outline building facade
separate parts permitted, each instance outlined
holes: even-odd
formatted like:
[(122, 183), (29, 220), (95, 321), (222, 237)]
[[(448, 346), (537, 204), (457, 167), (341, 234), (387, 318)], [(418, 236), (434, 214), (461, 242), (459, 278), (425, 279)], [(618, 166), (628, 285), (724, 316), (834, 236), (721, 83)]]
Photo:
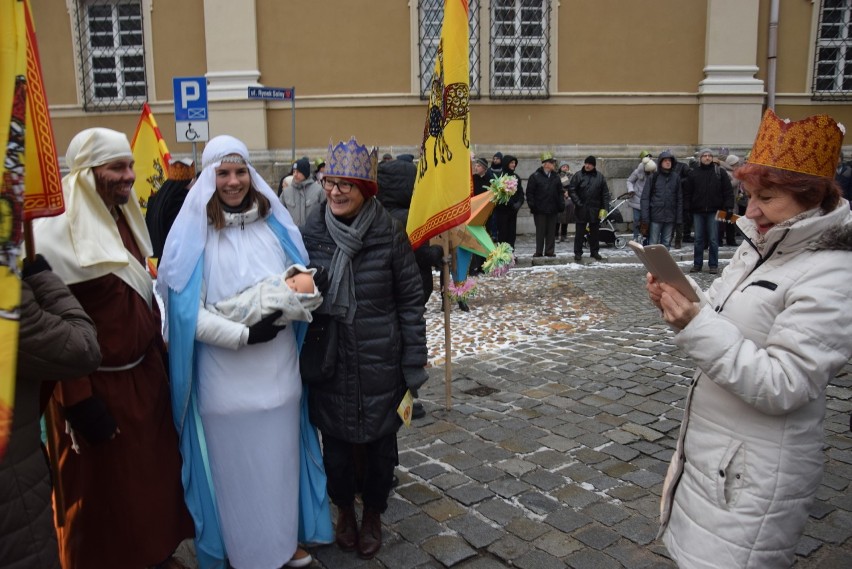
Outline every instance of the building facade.
[[(489, 158), (497, 149), (521, 157), (522, 175), (538, 166), (536, 156), (545, 149), (578, 166), (589, 153), (603, 158), (604, 172), (621, 181), (637, 163), (639, 151), (669, 148), (682, 157), (705, 145), (746, 153), (769, 100), (779, 115), (795, 119), (824, 112), (852, 125), (852, 2), (846, 0), (580, 0), (468, 0), (471, 16), (471, 150)], [(428, 90), (444, 1), (440, 0), (31, 0), (51, 112), (60, 156), (76, 131), (93, 126), (105, 126), (133, 134), (142, 103), (148, 101), (172, 154), (190, 154), (193, 145), (176, 141), (172, 78), (204, 75), (207, 80), (210, 136), (228, 133), (245, 140), (268, 179), (275, 181), (296, 155), (322, 156), (330, 140), (348, 139), (352, 135), (389, 153), (416, 152), (422, 140)], [(295, 88), (295, 113), (291, 102), (248, 99), (247, 89), (256, 86)]]

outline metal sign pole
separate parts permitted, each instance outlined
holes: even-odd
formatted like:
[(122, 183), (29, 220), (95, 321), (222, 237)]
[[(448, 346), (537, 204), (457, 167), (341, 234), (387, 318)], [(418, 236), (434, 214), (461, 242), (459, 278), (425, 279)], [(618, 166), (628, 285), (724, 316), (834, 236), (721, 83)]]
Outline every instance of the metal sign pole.
[(198, 165), (197, 156), (197, 142), (192, 142), (192, 144), (193, 164), (196, 172), (200, 172), (200, 169)]
[(295, 87), (292, 87), (291, 96), (291, 129), (292, 151), (292, 160), (295, 164), (296, 156), (296, 120), (295, 97)]

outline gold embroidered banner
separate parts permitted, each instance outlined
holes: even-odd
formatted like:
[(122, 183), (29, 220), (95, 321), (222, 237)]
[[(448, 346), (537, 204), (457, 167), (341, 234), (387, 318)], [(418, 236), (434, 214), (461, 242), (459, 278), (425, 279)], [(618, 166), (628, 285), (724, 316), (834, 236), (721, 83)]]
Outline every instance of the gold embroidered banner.
[(470, 213), (470, 198), (472, 194), (470, 140), (468, 29), (468, 2), (464, 0), (445, 0), (443, 25), (436, 59), (416, 181), (407, 224), (407, 230), (412, 247), (417, 248), (433, 237), (466, 221)]
[(148, 200), (158, 191), (168, 177), (170, 154), (151, 110), (147, 103), (144, 103), (141, 115), (131, 145), (135, 162), (134, 169), (137, 177), (134, 186), (144, 215), (146, 211)]

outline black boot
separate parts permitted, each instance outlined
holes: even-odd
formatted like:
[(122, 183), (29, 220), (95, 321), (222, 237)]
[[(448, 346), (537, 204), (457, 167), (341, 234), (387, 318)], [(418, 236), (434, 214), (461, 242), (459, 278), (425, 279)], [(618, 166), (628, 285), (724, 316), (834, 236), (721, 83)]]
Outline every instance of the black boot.
[(371, 508), (365, 507), (363, 514), (360, 532), (358, 538), (358, 554), (361, 559), (372, 559), (380, 549), (382, 544), (382, 532), (380, 512)]

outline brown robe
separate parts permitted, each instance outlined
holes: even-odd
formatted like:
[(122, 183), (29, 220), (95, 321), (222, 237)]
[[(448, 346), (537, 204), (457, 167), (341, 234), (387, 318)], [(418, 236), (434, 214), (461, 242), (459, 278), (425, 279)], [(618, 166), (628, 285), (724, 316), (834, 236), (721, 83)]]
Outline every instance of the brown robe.
[[(126, 283), (113, 274), (69, 286), (95, 324), (103, 358), (101, 366), (124, 366), (137, 360), (144, 354), (144, 360), (130, 370), (111, 372), (96, 371), (87, 376), (58, 384), (49, 403), (54, 417), (60, 419), (50, 425), (49, 450), (56, 465), (54, 503), (61, 561), (64, 569), (144, 569), (167, 559), (182, 540), (193, 535), (193, 526), (184, 503), (180, 472), (181, 464), (177, 436), (171, 414), (164, 344), (162, 339), (159, 312), (155, 299), (152, 308)], [(92, 446), (79, 435), (80, 454), (75, 453), (65, 429), (63, 407), (74, 405), (93, 394), (104, 401), (120, 431), (114, 439)], [(122, 216), (117, 223), (124, 245), (141, 262), (145, 262)]]

